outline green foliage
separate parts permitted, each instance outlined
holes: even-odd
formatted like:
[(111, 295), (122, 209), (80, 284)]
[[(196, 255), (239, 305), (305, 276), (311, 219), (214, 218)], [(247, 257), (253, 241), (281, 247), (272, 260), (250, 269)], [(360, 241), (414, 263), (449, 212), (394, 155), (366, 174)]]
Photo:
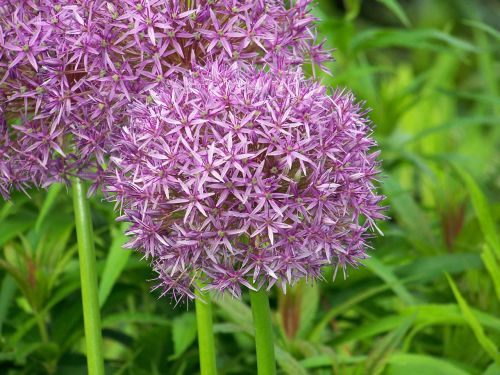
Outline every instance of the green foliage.
[(461, 294), (456, 285), (454, 281), (448, 275), (448, 280), (459, 305), (462, 311), (463, 315), (473, 332), (477, 340), (483, 348), (493, 360), (495, 360), (497, 364), (500, 364), (500, 355), (498, 349), (495, 344), (491, 339), (487, 337), (481, 324), (474, 315), (471, 309), (466, 301)]
[[(325, 85), (348, 87), (373, 110), (374, 134), (382, 148), (383, 172), (380, 185), (387, 199), (389, 221), (380, 225), (385, 236), (373, 239), (371, 257), (363, 266), (332, 282), (333, 270), (325, 270), (325, 281), (314, 284), (300, 283), (283, 294), (273, 289), (271, 296), (279, 373), (320, 375), (403, 374), (491, 375), (500, 373), (498, 346), (500, 339), (500, 250), (499, 229), (500, 207), (500, 171), (499, 19), (500, 6), (493, 1), (320, 0), (314, 14), (321, 19), (320, 32), (335, 49), (331, 75), (318, 74)], [(56, 184), (47, 191), (29, 191), (31, 199), (19, 192), (10, 202), (0, 202), (0, 373), (12, 375), (31, 374), (86, 374), (79, 276), (71, 201), (66, 188)], [(199, 368), (193, 305), (174, 307), (168, 299), (158, 299), (158, 292), (151, 292), (154, 275), (138, 254), (123, 249), (125, 227), (115, 224), (112, 207), (98, 196), (91, 200), (96, 241), (106, 369), (108, 374), (198, 374)], [(254, 375), (256, 369), (251, 312), (247, 295), (241, 302), (228, 296), (213, 296), (218, 368), (221, 375)]]
[(196, 335), (197, 331), (196, 326), (196, 318), (194, 313), (185, 313), (178, 317), (173, 320), (172, 335), (174, 347), (174, 354), (172, 358), (176, 358), (182, 355), (196, 339)]
[(102, 307), (111, 292), (114, 285), (126, 266), (128, 260), (130, 255), (130, 250), (123, 249), (122, 246), (126, 241), (126, 237), (125, 232), (127, 228), (127, 225), (121, 225), (120, 228), (112, 227), (111, 232), (112, 242), (106, 259), (99, 285), (99, 305)]

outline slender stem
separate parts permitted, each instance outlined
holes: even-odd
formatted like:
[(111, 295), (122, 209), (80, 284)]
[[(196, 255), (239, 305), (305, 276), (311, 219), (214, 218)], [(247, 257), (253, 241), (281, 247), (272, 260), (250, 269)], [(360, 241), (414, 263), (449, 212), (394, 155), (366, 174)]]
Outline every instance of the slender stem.
[(41, 313), (37, 311), (35, 312), (36, 316), (37, 323), (42, 341), (45, 343), (49, 342), (49, 337), (46, 325), (43, 317)]
[(102, 351), (102, 340), (100, 314), (98, 299), (97, 276), (93, 233), (89, 206), (82, 181), (78, 178), (74, 178), (72, 183), (73, 189), (73, 197), (75, 221), (77, 236), (80, 266), (83, 311), (87, 357), (88, 375), (104, 375), (104, 363)]
[(212, 307), (209, 295), (200, 291), (197, 291), (197, 298), (195, 299), (199, 349), (200, 369), (201, 375), (217, 375), (216, 365), (215, 348), (212, 317)]
[(256, 291), (250, 291), (251, 303), (254, 327), (255, 331), (255, 338), (257, 361), (258, 375), (276, 375), (276, 367), (274, 349), (273, 331), (272, 326), (271, 314), (268, 293), (263, 289)]

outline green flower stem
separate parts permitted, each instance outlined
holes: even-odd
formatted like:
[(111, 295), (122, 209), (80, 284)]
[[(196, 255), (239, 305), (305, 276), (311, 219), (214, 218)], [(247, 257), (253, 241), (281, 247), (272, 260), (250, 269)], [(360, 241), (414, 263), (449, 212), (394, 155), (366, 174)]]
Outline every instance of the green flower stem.
[(88, 371), (88, 375), (104, 375), (104, 362), (103, 357), (100, 313), (98, 301), (98, 294), (96, 264), (94, 243), (92, 226), (89, 206), (82, 180), (75, 178), (72, 180), (74, 211), (79, 255), (82, 297)]
[(216, 365), (215, 348), (212, 317), (212, 307), (209, 294), (196, 290), (197, 298), (195, 299), (196, 311), (196, 315), (198, 334), (200, 369), (201, 375), (217, 375)]
[(273, 334), (271, 314), (268, 295), (264, 288), (258, 291), (250, 291), (251, 303), (254, 327), (255, 331), (255, 337), (257, 361), (258, 375), (276, 375), (276, 369)]

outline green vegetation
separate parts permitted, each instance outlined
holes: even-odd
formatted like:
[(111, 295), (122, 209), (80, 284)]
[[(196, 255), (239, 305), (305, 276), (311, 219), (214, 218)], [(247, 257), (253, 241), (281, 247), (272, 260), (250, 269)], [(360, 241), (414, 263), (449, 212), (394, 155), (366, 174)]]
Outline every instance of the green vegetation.
[[(367, 0), (321, 1), (315, 13), (321, 20), (320, 31), (335, 50), (332, 76), (316, 72), (326, 85), (348, 87), (373, 110), (374, 134), (382, 148), (383, 172), (381, 183), (392, 220), (380, 225), (385, 237), (374, 238), (372, 256), (361, 269), (351, 270), (345, 280), (340, 273), (332, 283), (333, 270), (327, 270), (324, 282), (315, 285), (299, 284), (284, 295), (273, 289), (271, 299), (278, 374), (301, 375), (353, 374), (500, 375), (500, 242), (498, 233), (500, 213), (500, 100), (499, 89), (500, 61), (499, 5), (496, 1), (440, 0)], [(84, 330), (76, 238), (71, 194), (64, 186), (53, 186), (47, 191), (30, 191), (32, 200), (18, 192), (10, 202), (0, 202), (0, 374), (86, 374)], [(95, 196), (90, 202), (96, 240), (97, 266), (106, 369), (107, 374), (154, 374), (189, 375), (199, 373), (194, 304), (175, 307), (168, 298), (158, 299), (158, 291), (151, 292), (153, 273), (139, 255), (122, 249), (124, 228), (114, 221), (113, 207)], [(228, 297), (212, 299), (218, 374), (255, 375), (256, 363), (250, 297), (247, 292), (242, 302)]]

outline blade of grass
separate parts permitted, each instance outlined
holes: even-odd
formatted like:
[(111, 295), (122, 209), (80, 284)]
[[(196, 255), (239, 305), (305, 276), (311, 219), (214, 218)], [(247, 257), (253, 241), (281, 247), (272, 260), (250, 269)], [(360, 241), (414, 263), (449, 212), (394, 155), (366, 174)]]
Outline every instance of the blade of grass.
[(325, 329), (329, 322), (337, 316), (344, 311), (366, 299), (367, 299), (377, 294), (390, 289), (390, 285), (385, 284), (380, 286), (369, 289), (362, 293), (356, 295), (352, 298), (348, 300), (340, 305), (333, 308), (329, 310), (315, 327), (311, 331), (309, 335), (309, 341), (314, 342), (319, 342), (322, 333)]
[(11, 200), (6, 202), (3, 202), (2, 208), (0, 210), (0, 223), (2, 223), (6, 217), (8, 217), (14, 207), (14, 205)]
[(500, 372), (500, 365), (496, 363), (492, 363), (486, 370), (483, 375), (498, 375)]
[(500, 32), (493, 27), (482, 22), (475, 20), (465, 20), (463, 23), (467, 25), (485, 32), (493, 37), (498, 40), (500, 40)]
[(59, 183), (55, 183), (57, 184), (52, 184), (49, 188), (44, 201), (41, 208), (35, 224), (35, 232), (39, 232), (43, 223), (45, 219), (56, 202), (61, 190), (63, 185)]
[(378, 29), (372, 28), (358, 33), (352, 40), (351, 47), (354, 51), (365, 50), (377, 48), (399, 47), (413, 49), (427, 49), (440, 52), (453, 51), (478, 52), (478, 48), (474, 44), (441, 31), (434, 29), (389, 29), (391, 28)]
[(121, 324), (128, 324), (132, 323), (137, 324), (147, 324), (164, 326), (168, 326), (172, 323), (163, 317), (157, 315), (145, 313), (135, 312), (125, 312), (108, 315), (103, 318), (102, 325), (104, 327), (110, 327), (114, 325)]
[[(339, 336), (333, 340), (333, 344), (337, 345), (346, 342), (365, 339), (394, 329), (404, 322), (410, 316), (415, 316), (414, 325), (464, 325), (468, 323), (460, 310), (459, 306), (452, 304), (442, 305), (434, 304), (432, 305), (421, 305), (408, 307), (402, 311), (397, 315), (386, 316), (354, 328)], [(500, 332), (500, 319), (483, 312), (475, 309), (471, 309), (472, 313), (477, 321), (478, 321), (484, 326)]]
[(317, 316), (317, 311), (319, 306), (320, 298), (320, 286), (316, 284), (312, 285), (302, 282), (300, 287), (301, 291), (300, 310), (299, 327), (297, 333), (297, 337), (304, 337), (309, 331)]
[(291, 375), (308, 375), (307, 370), (288, 352), (279, 347), (280, 346), (275, 345), (274, 348), (276, 356), (276, 359), (281, 368), (286, 374)]
[(400, 4), (395, 0), (379, 0), (377, 1), (381, 3), (384, 5), (399, 19), (404, 26), (409, 27), (411, 26), (410, 22), (406, 14)]
[(357, 356), (349, 356), (344, 354), (338, 353), (332, 360), (332, 357), (327, 355), (322, 355), (312, 356), (304, 359), (300, 361), (301, 365), (306, 368), (331, 367), (333, 363), (340, 364), (349, 364), (364, 363), (368, 357), (363, 355)]
[(451, 274), (460, 273), (470, 270), (478, 269), (482, 268), (482, 263), (479, 254), (470, 252), (471, 253), (463, 253), (442, 254), (431, 256), (420, 257), (409, 263), (396, 267), (394, 273), (400, 278), (404, 277), (410, 280), (410, 282), (415, 281), (422, 283), (429, 282), (442, 277), (443, 271)]
[(473, 116), (469, 117), (464, 117), (460, 118), (432, 127), (426, 129), (412, 136), (405, 139), (404, 142), (399, 142), (401, 143), (395, 145), (395, 147), (401, 147), (406, 144), (413, 142), (421, 141), (427, 137), (433, 134), (440, 132), (446, 131), (452, 129), (463, 127), (477, 127), (485, 125), (489, 125), (494, 126), (498, 124), (500, 120), (500, 117), (492, 116)]
[(28, 213), (23, 213), (11, 218), (5, 222), (0, 226), (0, 246), (2, 246), (7, 242), (25, 231), (29, 228), (32, 227), (35, 221), (35, 217)]
[(14, 298), (16, 290), (16, 283), (14, 279), (10, 274), (6, 274), (3, 279), (1, 288), (0, 293), (0, 337), (2, 333), (3, 324), (7, 318), (8, 312)]
[(490, 275), (494, 285), (498, 300), (500, 301), (500, 265), (493, 252), (488, 245), (484, 245), (482, 255), (481, 253), (481, 258), (484, 264)]
[(105, 303), (115, 284), (125, 267), (132, 251), (121, 248), (127, 239), (125, 232), (128, 227), (126, 223), (122, 223), (119, 230), (115, 227), (112, 228), (112, 242), (110, 250), (106, 259), (99, 286), (99, 305), (102, 307)]
[(370, 270), (384, 281), (405, 304), (411, 305), (415, 304), (415, 300), (411, 294), (402, 283), (389, 267), (385, 266), (381, 261), (372, 256), (372, 257), (368, 259), (363, 262)]
[[(174, 353), (168, 358), (171, 360), (177, 359), (190, 347), (192, 343), (196, 340), (197, 332), (196, 318), (194, 314), (190, 312), (186, 312), (175, 318), (172, 322), (172, 338), (174, 346)], [(213, 337), (213, 335), (213, 329), (211, 333)], [(214, 362), (215, 365), (215, 359)]]
[(361, 5), (362, 1), (360, 0), (343, 0), (344, 5), (346, 9), (345, 18), (348, 22), (353, 20), (358, 16), (361, 9)]
[(414, 316), (409, 316), (406, 321), (384, 337), (383, 339), (378, 342), (370, 353), (365, 363), (365, 373), (375, 375), (381, 374), (385, 367), (389, 357), (395, 348), (400, 344), (406, 333), (413, 323)]
[(472, 203), (478, 220), (482, 231), (488, 244), (491, 246), (499, 261), (500, 259), (500, 244), (498, 235), (491, 211), (490, 210), (488, 202), (486, 198), (477, 184), (474, 180), (462, 167), (455, 163), (452, 163), (455, 169), (465, 183), (471, 197)]
[(383, 188), (387, 196), (391, 197), (391, 204), (402, 227), (406, 230), (408, 237), (417, 248), (424, 253), (435, 252), (438, 247), (438, 242), (433, 232), (432, 227), (426, 215), (412, 197), (409, 192), (403, 190), (398, 181), (394, 177), (389, 175), (385, 180)]
[(409, 375), (420, 375), (424, 374), (429, 375), (470, 375), (470, 373), (443, 359), (432, 357), (427, 355), (415, 354), (398, 353), (391, 356), (389, 360), (390, 365), (386, 375), (398, 375), (402, 374)]
[(493, 341), (487, 337), (482, 326), (473, 313), (467, 302), (461, 294), (458, 288), (452, 278), (448, 275), (446, 275), (450, 286), (457, 301), (461, 309), (463, 315), (468, 324), (472, 330), (477, 340), (481, 346), (496, 363), (500, 364), (500, 355), (498, 349)]
[(227, 319), (239, 324), (242, 329), (247, 333), (253, 335), (252, 318), (252, 313), (250, 308), (243, 302), (233, 298), (225, 298), (224, 296), (220, 297), (214, 298), (213, 302), (218, 305), (221, 313), (223, 313), (225, 319)]

